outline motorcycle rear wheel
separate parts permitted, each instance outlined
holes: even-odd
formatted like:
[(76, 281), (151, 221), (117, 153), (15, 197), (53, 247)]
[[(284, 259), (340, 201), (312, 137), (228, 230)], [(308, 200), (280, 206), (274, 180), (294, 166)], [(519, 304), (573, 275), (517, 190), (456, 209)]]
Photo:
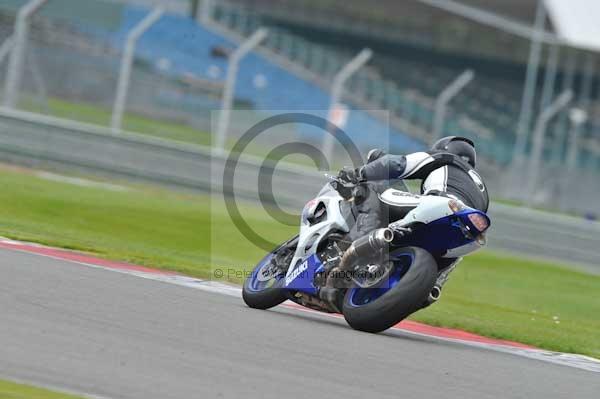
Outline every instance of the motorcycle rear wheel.
[(355, 286), (348, 289), (344, 297), (342, 309), (344, 317), (350, 326), (357, 330), (374, 333), (383, 331), (391, 327), (421, 308), (432, 289), (436, 281), (438, 270), (437, 262), (430, 253), (418, 247), (407, 247), (393, 251), (394, 256), (398, 258), (394, 263), (394, 268), (386, 280), (377, 288), (362, 288)]

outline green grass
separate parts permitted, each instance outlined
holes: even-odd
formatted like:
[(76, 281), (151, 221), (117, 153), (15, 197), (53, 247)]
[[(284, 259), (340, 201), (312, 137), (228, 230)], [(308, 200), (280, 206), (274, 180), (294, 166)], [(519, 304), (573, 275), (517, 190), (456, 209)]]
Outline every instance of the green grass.
[[(0, 169), (0, 235), (90, 252), (109, 259), (118, 259), (180, 272), (204, 278), (211, 277), (214, 268), (248, 270), (265, 252), (246, 240), (233, 225), (219, 197), (188, 195), (143, 187), (133, 187), (128, 191), (111, 191), (104, 189), (78, 186), (41, 179), (21, 170)], [(518, 341), (553, 350), (583, 353), (600, 358), (600, 276), (587, 275), (544, 262), (527, 260), (487, 252), (468, 257), (453, 274), (439, 303), (415, 315), (414, 319), (436, 325), (460, 328), (488, 336)], [(283, 226), (269, 219), (263, 210), (242, 204), (242, 213), (250, 225), (273, 242), (282, 241), (296, 233), (297, 226)], [(240, 277), (230, 273), (228, 280), (239, 283)]]
[(0, 399), (76, 399), (80, 397), (54, 392), (43, 389), (21, 384), (14, 383), (2, 380), (0, 380)]
[[(180, 194), (146, 188), (123, 192), (119, 192), (59, 183), (12, 171), (0, 169), (0, 235), (99, 254), (106, 258), (123, 260), (177, 271), (200, 277), (210, 277), (212, 264), (216, 263), (220, 266), (240, 268), (244, 265), (249, 265), (260, 256), (261, 251), (246, 240), (236, 229), (232, 228), (230, 219), (219, 199), (215, 200), (208, 196)], [(246, 220), (261, 233), (274, 240), (291, 235), (295, 229), (288, 227), (275, 226), (260, 213), (251, 208), (242, 206), (242, 212), (249, 216)]]
[(544, 262), (512, 258), (488, 252), (484, 252), (465, 259), (453, 273), (444, 290), (443, 296), (439, 303), (415, 315), (413, 319), (434, 325), (461, 328), (490, 337), (513, 340), (552, 350), (581, 353), (600, 358), (600, 298), (597, 294), (600, 290), (600, 276), (594, 276), (569, 270)]
[[(203, 145), (210, 145), (211, 139), (210, 133), (198, 130), (181, 123), (160, 121), (133, 113), (125, 113), (123, 120), (123, 129), (127, 131), (137, 132), (151, 136), (167, 139)], [(106, 109), (99, 106), (82, 103), (75, 103), (54, 98), (48, 98), (47, 110), (40, 110), (38, 106), (29, 100), (24, 100), (21, 104), (21, 108), (34, 112), (46, 112), (52, 116), (62, 118), (103, 126), (109, 126), (110, 124), (112, 110)]]

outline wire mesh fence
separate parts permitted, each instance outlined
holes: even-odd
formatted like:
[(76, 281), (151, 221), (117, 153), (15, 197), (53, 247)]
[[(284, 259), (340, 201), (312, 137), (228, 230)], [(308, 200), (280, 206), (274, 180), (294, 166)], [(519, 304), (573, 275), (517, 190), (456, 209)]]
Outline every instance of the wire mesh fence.
[[(188, 2), (90, 0), (83, 3), (76, 0), (49, 0), (48, 5), (31, 18), (18, 105), (19, 109), (109, 126), (127, 34), (150, 10), (130, 5), (164, 5), (170, 11), (140, 40), (133, 63), (123, 128), (165, 138), (209, 145), (213, 142), (211, 112), (220, 109), (229, 56), (240, 43), (203, 27), (183, 15), (189, 7)], [(531, 130), (542, 107), (563, 89), (570, 88), (577, 94), (572, 105), (586, 111), (587, 119), (576, 128), (579, 133), (576, 161), (571, 167), (566, 167), (573, 127), (567, 112), (563, 112), (550, 124), (542, 153), (544, 163), (532, 202), (566, 210), (598, 209), (591, 198), (598, 194), (599, 140), (600, 117), (598, 103), (600, 82), (596, 77), (597, 56), (592, 52), (560, 46), (555, 76), (549, 79), (553, 47), (545, 46), (542, 52), (542, 66), (537, 78)], [(274, 109), (319, 110), (325, 118), (329, 101), (328, 88), (286, 70), (285, 65), (293, 65), (328, 83), (355, 53), (355, 48), (316, 41), (274, 24), (263, 47), (289, 62), (283, 66), (260, 54), (250, 54), (242, 63), (235, 91), (234, 108), (246, 110), (249, 116), (231, 123), (229, 139), (236, 140), (245, 130), (249, 121), (271, 116)], [(388, 54), (377, 51), (373, 63), (353, 76), (346, 86), (344, 101), (355, 104), (356, 111), (366, 110), (359, 118), (349, 119), (350, 127), (366, 138), (364, 147), (377, 144), (376, 136), (387, 137), (379, 127), (388, 126), (372, 110), (389, 110), (389, 121), (397, 137), (407, 132), (420, 139), (421, 146), (430, 139), (436, 96), (455, 76), (452, 71), (429, 62), (399, 62)], [(476, 68), (476, 81), (451, 103), (449, 115), (444, 124), (444, 134), (465, 135), (476, 139), (480, 150), (486, 157), (484, 174), (494, 181), (497, 196), (526, 200), (521, 186), (527, 181), (525, 168), (518, 183), (505, 178), (506, 168), (512, 165), (514, 139), (522, 92), (522, 77), (506, 82)], [(264, 23), (252, 10), (218, 1), (212, 11), (212, 21), (245, 37)], [(26, 1), (8, 0), (0, 5), (0, 46), (12, 35), (17, 11)], [(5, 82), (10, 52), (0, 63), (0, 79)], [(294, 129), (281, 129), (280, 136), (284, 141), (298, 136)], [(415, 148), (402, 141), (395, 149), (393, 139), (389, 146), (398, 152)]]
[[(123, 15), (117, 15), (118, 23), (95, 26), (79, 16), (71, 14), (67, 18), (41, 12), (31, 17), (23, 67), (18, 106), (22, 109), (108, 126), (113, 107), (123, 53), (123, 47), (117, 40), (123, 33)], [(152, 127), (150, 120), (173, 124), (175, 130), (189, 128), (189, 141), (208, 142), (206, 138), (194, 137), (192, 130), (197, 130), (206, 136), (210, 126), (210, 111), (217, 108), (222, 90), (222, 82), (197, 77), (192, 74), (169, 73), (169, 59), (137, 57), (134, 62), (132, 77), (127, 96), (124, 129), (136, 129)], [(1, 25), (0, 40), (4, 40), (12, 34), (17, 10), (0, 10)], [(174, 134), (164, 130), (164, 136), (171, 138), (186, 138), (184, 134)], [(8, 61), (4, 59), (0, 71), (5, 79)], [(159, 128), (154, 133), (161, 135)]]

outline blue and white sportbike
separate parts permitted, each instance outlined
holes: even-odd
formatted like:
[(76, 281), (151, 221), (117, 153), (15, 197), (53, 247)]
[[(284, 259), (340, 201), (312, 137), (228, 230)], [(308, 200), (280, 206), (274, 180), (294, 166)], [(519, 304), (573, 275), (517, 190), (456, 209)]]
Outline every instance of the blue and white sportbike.
[(379, 198), (388, 214), (391, 222), (387, 228), (381, 228), (352, 242), (345, 239), (354, 221), (351, 201), (345, 201), (329, 183), (315, 199), (308, 202), (302, 212), (300, 234), (279, 246), (260, 261), (244, 283), (243, 300), (251, 308), (268, 309), (288, 300), (318, 311), (342, 313), (351, 328), (369, 332), (379, 332), (389, 328), (413, 313), (438, 300), (441, 294), (440, 280), (466, 255), (479, 249), (486, 244), (485, 233), (490, 225), (490, 218), (481, 211), (467, 207), (457, 199), (440, 196), (422, 196), (391, 188), (380, 194)]

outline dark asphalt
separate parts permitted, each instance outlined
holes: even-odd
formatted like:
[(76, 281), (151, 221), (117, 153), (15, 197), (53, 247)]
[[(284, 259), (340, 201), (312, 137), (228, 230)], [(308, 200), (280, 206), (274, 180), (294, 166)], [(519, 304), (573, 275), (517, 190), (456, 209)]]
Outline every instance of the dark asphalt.
[(270, 311), (257, 311), (246, 308), (240, 299), (69, 263), (33, 255), (0, 250), (0, 378), (11, 378), (111, 398), (151, 399), (188, 398), (436, 398), (453, 399), (478, 398), (600, 398), (600, 378), (598, 374), (507, 354), (404, 334), (397, 331), (374, 335), (352, 331), (343, 321), (283, 308)]

